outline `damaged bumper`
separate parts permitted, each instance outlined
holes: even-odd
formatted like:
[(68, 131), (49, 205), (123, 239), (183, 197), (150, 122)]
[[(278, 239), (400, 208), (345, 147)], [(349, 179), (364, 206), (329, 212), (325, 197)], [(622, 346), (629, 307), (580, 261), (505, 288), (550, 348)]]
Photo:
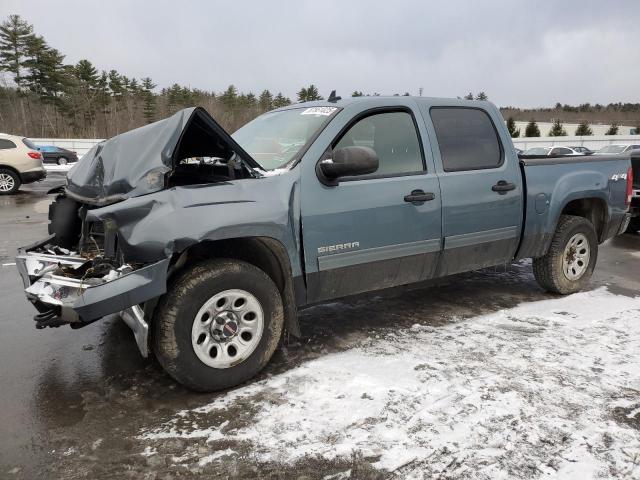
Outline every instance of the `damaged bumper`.
[(140, 305), (165, 293), (169, 258), (134, 270), (129, 264), (109, 271), (100, 278), (86, 278), (80, 274), (74, 275), (75, 270), (81, 271), (88, 259), (70, 254), (47, 253), (41, 248), (27, 248), (21, 249), (16, 259), (16, 264), (23, 281), (27, 297), (40, 312), (35, 317), (37, 328), (68, 324), (76, 329), (110, 314), (119, 313), (133, 331), (142, 354), (147, 355), (147, 339), (148, 327)]

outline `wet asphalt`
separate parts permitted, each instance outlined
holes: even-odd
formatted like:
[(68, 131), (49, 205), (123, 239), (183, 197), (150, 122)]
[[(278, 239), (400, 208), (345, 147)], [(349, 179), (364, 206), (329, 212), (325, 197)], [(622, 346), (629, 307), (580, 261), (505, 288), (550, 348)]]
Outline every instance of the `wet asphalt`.
[[(62, 173), (51, 173), (44, 182), (24, 186), (16, 196), (0, 196), (0, 387), (0, 478), (138, 478), (143, 474), (148, 478), (197, 477), (199, 472), (173, 472), (166, 466), (139, 455), (142, 448), (136, 437), (137, 432), (162, 422), (183, 408), (193, 408), (207, 403), (220, 394), (194, 394), (177, 385), (165, 375), (154, 360), (140, 357), (130, 331), (118, 317), (111, 317), (79, 330), (66, 328), (36, 330), (32, 319), (35, 311), (25, 299), (13, 258), (18, 247), (46, 236), (48, 203), (54, 198), (45, 191), (63, 182)], [(425, 312), (425, 298), (434, 303), (428, 320), (435, 325), (453, 316), (467, 316), (490, 312), (527, 302), (551, 297), (539, 289), (526, 264), (463, 275), (436, 286), (393, 289), (381, 295), (389, 300), (375, 303), (389, 306), (372, 308), (365, 296), (345, 301), (330, 308), (318, 307), (300, 313), (305, 340), (285, 343), (263, 375), (272, 375), (329, 352), (349, 348), (359, 337), (372, 331), (407, 327), (417, 320), (413, 306), (419, 301), (420, 311)], [(633, 296), (640, 294), (640, 234), (618, 236), (601, 247), (592, 287), (606, 285), (612, 292)], [(243, 478), (264, 472), (254, 465), (251, 475), (234, 465), (228, 472), (219, 472), (221, 478)], [(303, 466), (291, 473), (294, 478), (304, 470), (307, 479), (332, 472), (311, 464), (308, 473)], [(185, 445), (176, 445), (177, 452)]]

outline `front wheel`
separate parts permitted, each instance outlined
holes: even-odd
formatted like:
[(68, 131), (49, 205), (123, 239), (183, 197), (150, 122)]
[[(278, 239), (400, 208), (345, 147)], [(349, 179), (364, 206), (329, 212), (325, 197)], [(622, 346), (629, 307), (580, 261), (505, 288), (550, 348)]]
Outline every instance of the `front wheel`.
[(597, 260), (598, 244), (594, 227), (590, 221), (582, 217), (567, 215), (561, 215), (547, 254), (533, 260), (533, 270), (535, 278), (542, 288), (550, 292), (562, 294), (568, 294), (577, 292), (585, 288), (591, 277)]
[(161, 300), (156, 311), (153, 337), (155, 354), (163, 368), (176, 380), (189, 388), (199, 391), (215, 391), (235, 386), (252, 378), (268, 363), (278, 344), (283, 330), (284, 315), (281, 296), (275, 284), (263, 271), (248, 263), (234, 260), (218, 259), (207, 260), (184, 272), (174, 281), (169, 291)]

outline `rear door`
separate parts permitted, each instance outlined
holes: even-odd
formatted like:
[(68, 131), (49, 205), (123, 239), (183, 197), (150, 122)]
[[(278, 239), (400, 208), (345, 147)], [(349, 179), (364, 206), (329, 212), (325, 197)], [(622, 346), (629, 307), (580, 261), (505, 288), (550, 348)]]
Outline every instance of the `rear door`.
[(308, 302), (312, 302), (419, 281), (434, 275), (441, 248), (440, 191), (429, 148), (425, 149), (422, 141), (427, 135), (419, 114), (408, 100), (400, 100), (397, 105), (389, 105), (361, 111), (354, 105), (335, 119), (330, 128), (316, 144), (324, 142), (327, 154), (342, 147), (355, 145), (372, 147), (378, 155), (380, 163), (378, 171), (373, 174), (341, 179), (337, 186), (324, 186), (315, 174), (315, 165), (320, 158), (316, 157), (305, 163), (301, 184), (302, 199), (301, 206)]
[(436, 140), (434, 153), (442, 194), (442, 206), (443, 252), (438, 274), (440, 276), (507, 263), (513, 259), (520, 237), (523, 207), (523, 190), (517, 157), (511, 143), (503, 145), (499, 132), (506, 136), (506, 130), (501, 115), (493, 108), (462, 102), (458, 105), (437, 104), (423, 107), (423, 113), (427, 115), (428, 128)]

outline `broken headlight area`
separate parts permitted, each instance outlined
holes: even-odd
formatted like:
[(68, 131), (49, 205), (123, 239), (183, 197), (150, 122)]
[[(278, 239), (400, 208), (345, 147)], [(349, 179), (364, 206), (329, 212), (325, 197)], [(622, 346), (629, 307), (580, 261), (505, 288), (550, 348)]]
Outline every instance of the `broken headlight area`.
[(51, 244), (52, 236), (39, 244), (23, 248), (16, 259), (17, 266), (24, 283), (26, 295), (39, 312), (34, 318), (37, 328), (54, 327), (67, 324), (74, 328), (80, 328), (109, 314), (119, 314), (133, 331), (140, 351), (145, 358), (148, 353), (148, 326), (141, 306), (165, 293), (169, 258), (148, 264), (119, 264), (103, 256), (103, 251), (99, 247), (97, 256), (90, 252), (77, 253)]
[(22, 252), (17, 258), (17, 264), (26, 287), (25, 291), (28, 298), (36, 307), (40, 313), (35, 317), (37, 328), (56, 327), (65, 324), (81, 327), (96, 319), (81, 315), (76, 307), (80, 305), (88, 289), (107, 284), (138, 269), (141, 265), (124, 264), (119, 266), (115, 261), (104, 258), (96, 244), (95, 251), (79, 253), (56, 246), (47, 244), (33, 250)]

